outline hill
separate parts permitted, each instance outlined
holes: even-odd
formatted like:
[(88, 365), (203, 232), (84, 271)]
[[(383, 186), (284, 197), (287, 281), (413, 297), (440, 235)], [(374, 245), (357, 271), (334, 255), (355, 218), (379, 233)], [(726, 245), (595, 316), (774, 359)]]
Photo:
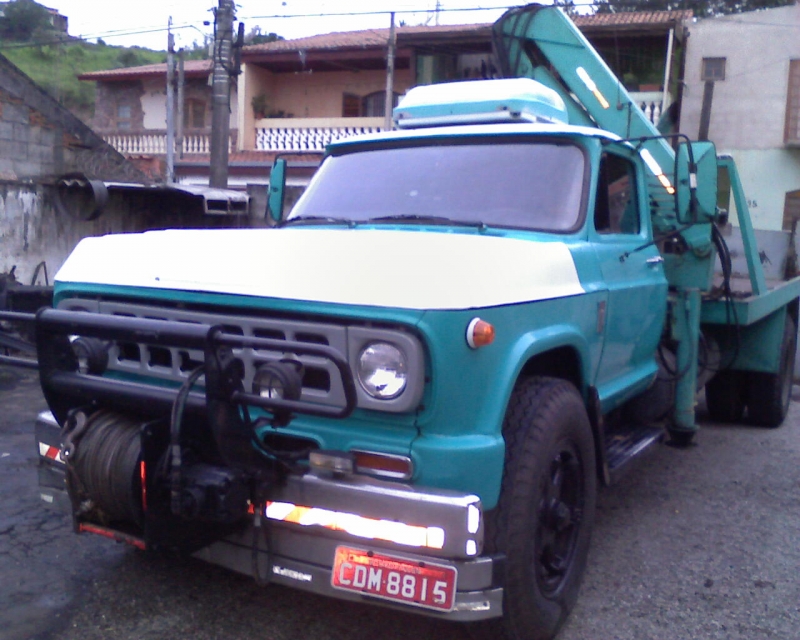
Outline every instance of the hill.
[(166, 62), (166, 52), (134, 47), (119, 47), (107, 45), (101, 42), (97, 44), (89, 43), (76, 38), (69, 38), (59, 41), (53, 38), (48, 44), (37, 44), (0, 39), (0, 52), (57, 100), (88, 124), (93, 115), (95, 83), (78, 81), (77, 76), (85, 72)]

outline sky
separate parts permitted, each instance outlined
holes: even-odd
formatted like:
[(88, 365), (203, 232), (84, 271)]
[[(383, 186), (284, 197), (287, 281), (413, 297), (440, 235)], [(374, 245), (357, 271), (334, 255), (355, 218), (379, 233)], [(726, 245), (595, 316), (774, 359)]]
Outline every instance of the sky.
[[(69, 20), (69, 35), (84, 37), (92, 41), (101, 38), (109, 45), (136, 46), (162, 50), (167, 47), (167, 25), (171, 16), (176, 48), (189, 47), (213, 34), (213, 8), (218, 7), (218, 0), (117, 0), (100, 3), (95, 0), (40, 0), (41, 4), (56, 9)], [(236, 18), (244, 23), (247, 32), (257, 25), (263, 33), (274, 32), (288, 39), (330, 32), (389, 27), (390, 22), (389, 11), (397, 11), (396, 20), (410, 24), (436, 24), (436, 0), (237, 0)], [(526, 4), (525, 0), (439, 0), (438, 24), (490, 23), (497, 19), (509, 5)], [(376, 15), (335, 16), (329, 14), (384, 12)], [(323, 18), (312, 14), (328, 14)], [(577, 0), (586, 4), (592, 0)], [(548, 5), (550, 0), (539, 0)], [(481, 8), (485, 10), (463, 10)]]

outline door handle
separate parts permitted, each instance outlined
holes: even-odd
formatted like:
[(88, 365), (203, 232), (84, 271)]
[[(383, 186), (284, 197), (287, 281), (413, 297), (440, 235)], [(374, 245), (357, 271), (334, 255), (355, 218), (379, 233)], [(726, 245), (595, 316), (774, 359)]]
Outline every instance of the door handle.
[(653, 267), (664, 262), (664, 260), (662, 256), (654, 256), (656, 257), (647, 258), (646, 263), (648, 266)]

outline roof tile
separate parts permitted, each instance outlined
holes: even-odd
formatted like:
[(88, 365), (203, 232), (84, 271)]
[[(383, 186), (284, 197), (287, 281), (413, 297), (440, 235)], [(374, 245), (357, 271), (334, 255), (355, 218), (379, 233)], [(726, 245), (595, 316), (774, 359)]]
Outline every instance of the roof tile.
[[(122, 80), (128, 78), (136, 78), (152, 76), (163, 76), (166, 72), (168, 66), (164, 63), (89, 72), (82, 74), (77, 77), (81, 80)], [(188, 60), (184, 62), (184, 70), (186, 75), (191, 76), (202, 76), (210, 74), (212, 67), (212, 60)]]
[[(280, 40), (268, 43), (246, 46), (243, 50), (244, 55), (278, 54), (287, 52), (317, 50), (322, 51), (329, 50), (385, 47), (389, 36), (389, 28), (321, 34), (292, 40)], [(626, 28), (664, 25), (691, 20), (693, 14), (692, 10), (678, 11), (627, 12), (578, 16), (573, 19), (579, 28), (586, 29), (622, 27)], [(473, 35), (477, 37), (487, 37), (491, 24), (401, 26), (397, 28), (397, 37), (401, 45), (404, 38), (411, 40), (426, 35), (441, 36)], [(121, 80), (152, 76), (160, 76), (166, 74), (166, 64), (153, 64), (142, 66), (98, 71), (81, 74), (79, 80)], [(212, 60), (190, 60), (185, 62), (185, 73), (190, 76), (204, 76), (212, 71)]]

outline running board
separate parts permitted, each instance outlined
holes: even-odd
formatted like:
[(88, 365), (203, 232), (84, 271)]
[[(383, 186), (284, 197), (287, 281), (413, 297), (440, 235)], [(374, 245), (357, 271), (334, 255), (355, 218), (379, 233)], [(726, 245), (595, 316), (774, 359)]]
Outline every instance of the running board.
[(626, 432), (614, 432), (607, 435), (605, 440), (606, 452), (606, 458), (612, 484), (616, 481), (633, 460), (639, 459), (642, 455), (651, 450), (654, 445), (662, 441), (664, 436), (664, 429), (645, 425)]

